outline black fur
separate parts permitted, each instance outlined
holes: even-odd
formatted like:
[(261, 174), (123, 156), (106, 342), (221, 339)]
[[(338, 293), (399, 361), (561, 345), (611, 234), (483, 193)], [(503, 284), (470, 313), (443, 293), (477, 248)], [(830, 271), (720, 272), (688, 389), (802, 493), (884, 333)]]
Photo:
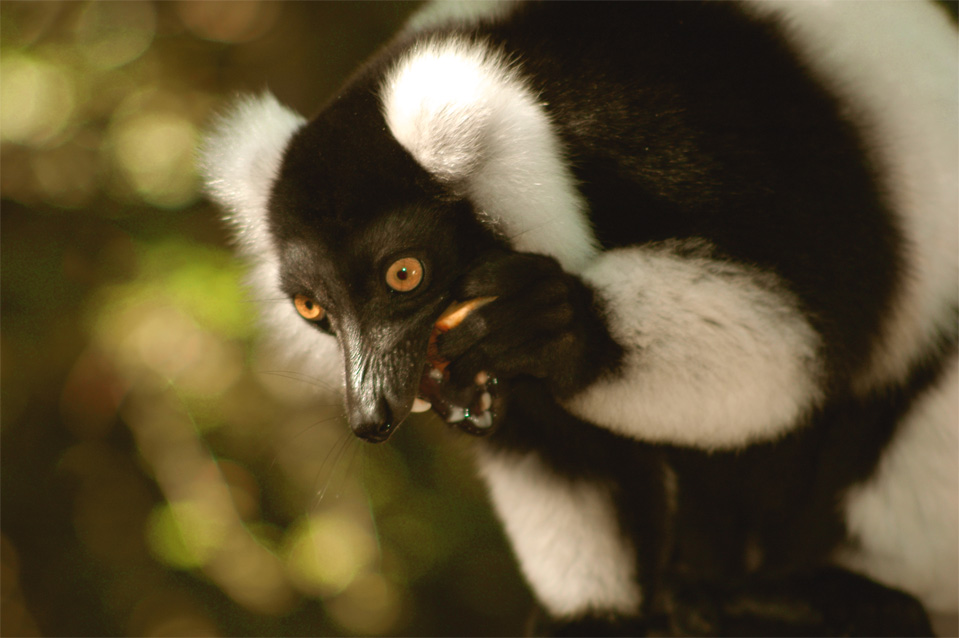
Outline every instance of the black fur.
[[(290, 144), (270, 201), (270, 227), (283, 262), (283, 291), (314, 296), (329, 314), (318, 328), (335, 334), (347, 356), (360, 350), (383, 353), (379, 382), (347, 393), (352, 427), (364, 439), (385, 440), (409, 411), (425, 361), (427, 339), (438, 314), (455, 299), (498, 296), (439, 341), (455, 387), (464, 392), (479, 371), (495, 371), (500, 380), (496, 432), (480, 443), (494, 449), (536, 452), (556, 473), (598, 481), (615, 497), (622, 529), (635, 541), (644, 602), (642, 618), (612, 618), (600, 614), (546, 627), (561, 635), (667, 632), (686, 635), (931, 633), (922, 606), (908, 596), (828, 566), (827, 557), (846, 534), (837, 502), (845, 489), (869, 477), (907, 407), (938, 378), (945, 357), (956, 349), (956, 334), (943, 335), (942, 355), (901, 383), (867, 399), (850, 397), (850, 380), (863, 366), (905, 267), (904, 245), (862, 143), (831, 97), (808, 76), (769, 25), (747, 19), (730, 3), (588, 3), (529, 4), (501, 24), (473, 28), (468, 35), (507, 52), (552, 117), (604, 248), (704, 237), (726, 259), (775, 273), (800, 300), (802, 311), (823, 340), (829, 392), (825, 406), (784, 438), (734, 452), (714, 453), (629, 440), (572, 416), (558, 402), (621, 366), (623, 351), (610, 335), (593, 291), (550, 257), (515, 253), (506, 239), (480, 223), (469, 202), (430, 176), (389, 134), (376, 95), (386, 67), (411, 42), (400, 39), (363, 70)], [(396, 293), (385, 286), (382, 274), (397, 256), (415, 255), (425, 263), (426, 279), (413, 293)], [(667, 475), (676, 475), (680, 499), (670, 503)]]
[(595, 3), (566, 3), (562, 8), (533, 4), (504, 25), (482, 34), (508, 51), (520, 51), (523, 69), (547, 106), (565, 142), (598, 235), (607, 248), (682, 237), (705, 237), (728, 256), (779, 273), (801, 298), (815, 327), (825, 338), (834, 388), (843, 392), (845, 378), (861, 366), (902, 268), (900, 235), (883, 203), (857, 133), (838, 116), (836, 103), (798, 65), (772, 27), (744, 20), (735, 3), (619, 3), (604, 8)]

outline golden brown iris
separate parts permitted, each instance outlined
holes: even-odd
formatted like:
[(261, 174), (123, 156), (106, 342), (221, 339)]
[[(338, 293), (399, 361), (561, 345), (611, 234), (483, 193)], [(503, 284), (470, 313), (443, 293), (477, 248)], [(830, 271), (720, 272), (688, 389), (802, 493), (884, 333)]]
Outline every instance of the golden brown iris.
[(319, 321), (324, 317), (325, 311), (315, 300), (308, 296), (300, 294), (294, 297), (294, 305), (301, 316), (306, 319), (312, 321)]
[(394, 262), (389, 268), (386, 274), (386, 283), (394, 290), (400, 292), (408, 292), (413, 290), (421, 284), (424, 273), (423, 265), (418, 259), (410, 257), (405, 257)]

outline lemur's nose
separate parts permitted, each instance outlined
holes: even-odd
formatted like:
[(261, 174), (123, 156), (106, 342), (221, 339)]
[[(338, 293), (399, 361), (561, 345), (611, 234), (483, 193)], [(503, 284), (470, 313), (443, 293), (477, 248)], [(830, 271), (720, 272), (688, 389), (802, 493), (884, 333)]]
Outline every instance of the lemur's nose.
[(395, 429), (394, 414), (388, 402), (384, 399), (381, 399), (372, 406), (365, 406), (373, 409), (364, 409), (360, 407), (351, 414), (350, 422), (353, 433), (358, 437), (368, 442), (377, 443), (386, 441)]
[(352, 429), (355, 435), (364, 440), (371, 443), (378, 443), (386, 441), (390, 436), (393, 430), (393, 424), (390, 422), (367, 422), (352, 426)]

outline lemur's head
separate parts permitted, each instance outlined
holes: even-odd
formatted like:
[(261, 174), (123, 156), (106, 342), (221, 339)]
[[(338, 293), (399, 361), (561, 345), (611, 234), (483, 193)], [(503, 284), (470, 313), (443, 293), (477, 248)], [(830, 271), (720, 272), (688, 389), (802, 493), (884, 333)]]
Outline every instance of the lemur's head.
[(415, 47), (384, 63), (368, 67), (309, 124), (268, 95), (240, 102), (208, 138), (202, 159), (209, 191), (227, 211), (241, 250), (254, 267), (252, 282), (262, 298), (284, 298), (286, 308), (266, 308), (268, 329), (279, 333), (296, 358), (311, 360), (311, 369), (330, 369), (330, 361), (342, 362), (350, 423), (356, 434), (370, 441), (385, 440), (412, 408), (434, 321), (453, 300), (451, 290), (457, 277), (486, 253), (511, 249), (549, 254), (573, 271), (582, 266), (597, 249), (585, 218), (584, 205), (543, 108), (509, 62), (483, 44), (454, 38)]
[(411, 410), (426, 362), (427, 343), (436, 318), (453, 300), (450, 292), (455, 281), (477, 257), (501, 244), (478, 220), (471, 204), (434, 180), (391, 136), (375, 130), (363, 134), (356, 130), (363, 124), (350, 123), (351, 135), (343, 135), (342, 117), (356, 117), (356, 103), (345, 116), (335, 106), (293, 135), (269, 201), (269, 225), (279, 263), (280, 287), (302, 316), (317, 329), (335, 336), (343, 356), (348, 416), (354, 433), (368, 441), (384, 441)]
[[(386, 440), (411, 411), (426, 364), (427, 345), (435, 320), (450, 303), (453, 283), (480, 254), (506, 246), (492, 230), (480, 222), (471, 202), (430, 176), (383, 127), (375, 99), (335, 103), (308, 124), (267, 97), (245, 105), (287, 125), (288, 141), (273, 153), (256, 155), (247, 170), (266, 170), (276, 176), (252, 207), (250, 201), (241, 202), (233, 180), (209, 180), (213, 194), (235, 212), (232, 218), (242, 247), (259, 269), (267, 268), (292, 318), (340, 347), (349, 422), (354, 434), (373, 443)], [(217, 162), (213, 145), (205, 156), (208, 168)], [(296, 330), (305, 343), (316, 343), (315, 337)], [(247, 186), (262, 179), (250, 176)]]

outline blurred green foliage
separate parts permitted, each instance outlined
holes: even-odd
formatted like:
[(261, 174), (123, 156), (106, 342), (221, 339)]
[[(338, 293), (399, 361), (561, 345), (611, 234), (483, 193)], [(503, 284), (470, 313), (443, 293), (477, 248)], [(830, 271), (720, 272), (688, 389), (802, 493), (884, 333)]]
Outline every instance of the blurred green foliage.
[(531, 603), (469, 463), (469, 444), (426, 415), (415, 418), (386, 446), (365, 446), (347, 433), (339, 400), (293, 372), (271, 368), (256, 347), (255, 305), (243, 294), (242, 269), (233, 258), (216, 212), (204, 201), (194, 166), (195, 147), (205, 123), (234, 94), (270, 88), (284, 102), (306, 114), (315, 112), (352, 70), (388, 38), (416, 6), (411, 3), (248, 2), (1, 2), (0, 7), (0, 348), (2, 383), (0, 635), (250, 636), (519, 634)]

